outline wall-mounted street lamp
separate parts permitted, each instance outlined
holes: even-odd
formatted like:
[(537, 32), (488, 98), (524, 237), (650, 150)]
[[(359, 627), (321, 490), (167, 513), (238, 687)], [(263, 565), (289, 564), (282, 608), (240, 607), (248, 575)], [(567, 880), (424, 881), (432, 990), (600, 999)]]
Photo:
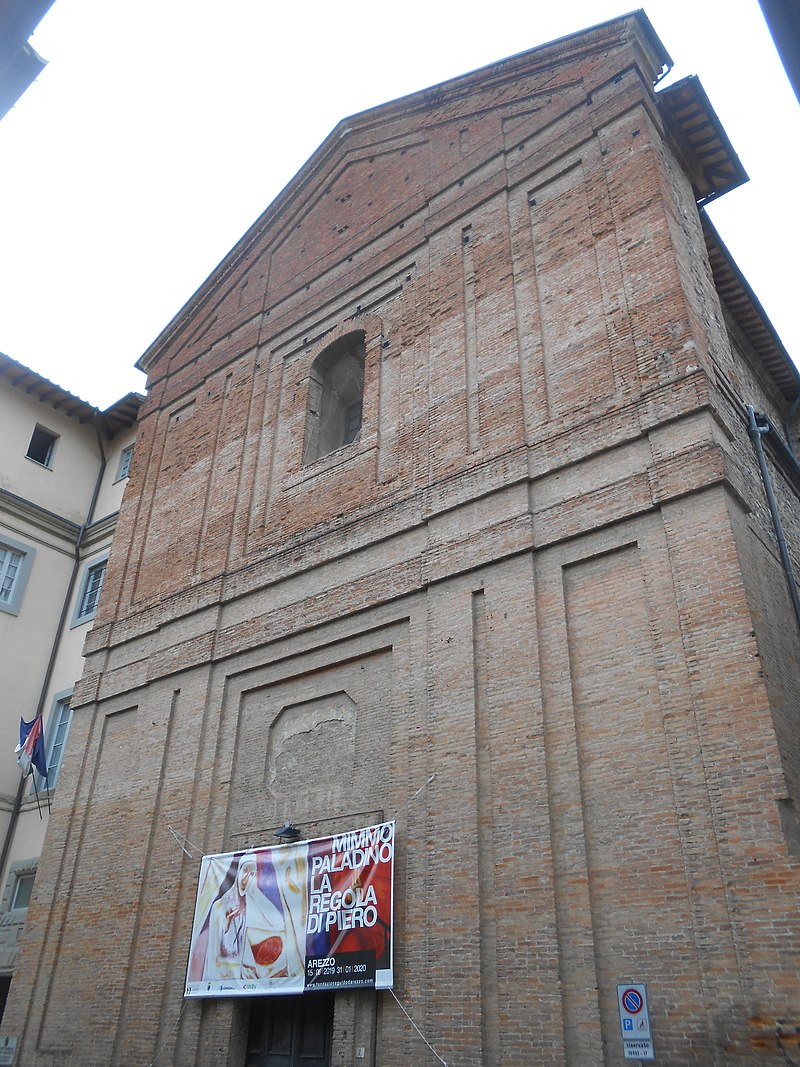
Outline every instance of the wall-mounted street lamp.
[(275, 831), (275, 836), (279, 839), (280, 843), (291, 843), (300, 839), (301, 833), (295, 825), (288, 821), (283, 827)]

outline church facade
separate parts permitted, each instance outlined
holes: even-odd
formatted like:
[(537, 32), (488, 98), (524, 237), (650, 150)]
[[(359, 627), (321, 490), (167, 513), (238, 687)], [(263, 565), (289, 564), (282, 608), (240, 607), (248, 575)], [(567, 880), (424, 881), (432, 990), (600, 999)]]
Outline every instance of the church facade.
[[(800, 749), (796, 727), (800, 644), (790, 585), (800, 543), (797, 464), (791, 449), (800, 379), (701, 208), (746, 177), (696, 78), (653, 90), (670, 58), (642, 13), (620, 18), (342, 122), (139, 362), (149, 378), (135, 455), (83, 678), (73, 695), (71, 737), (3, 1027), (23, 1064), (293, 1065), (570, 1065), (623, 1063), (623, 991), (643, 991), (654, 1057), (671, 1066), (782, 1063), (797, 1051)], [(352, 989), (287, 997), (184, 997), (201, 856), (273, 845), (282, 826), (315, 839), (394, 821), (393, 989)], [(758, 463), (772, 484), (771, 512)]]

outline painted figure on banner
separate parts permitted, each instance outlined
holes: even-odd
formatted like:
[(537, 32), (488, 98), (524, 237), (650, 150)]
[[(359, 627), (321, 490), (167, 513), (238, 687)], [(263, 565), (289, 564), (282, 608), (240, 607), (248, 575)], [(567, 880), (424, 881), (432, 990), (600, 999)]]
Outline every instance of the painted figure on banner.
[(306, 845), (275, 849), (272, 854), (272, 862), (275, 870), (277, 885), (286, 926), (286, 939), (289, 964), (288, 974), (292, 976), (304, 974), (306, 950), (306, 930), (309, 904), (308, 897), (308, 849)]
[[(302, 978), (304, 967), (304, 943), (303, 934), (307, 905), (305, 885), (307, 880), (305, 855), (299, 849), (280, 850), (280, 872), (261, 870), (268, 862), (267, 857), (246, 852), (223, 870), (212, 862), (207, 869), (204, 895), (207, 900), (216, 884), (217, 896), (208, 908), (202, 934), (193, 947), (191, 969), (204, 980), (215, 981), (247, 979)], [(264, 892), (259, 882), (279, 899), (273, 900)]]

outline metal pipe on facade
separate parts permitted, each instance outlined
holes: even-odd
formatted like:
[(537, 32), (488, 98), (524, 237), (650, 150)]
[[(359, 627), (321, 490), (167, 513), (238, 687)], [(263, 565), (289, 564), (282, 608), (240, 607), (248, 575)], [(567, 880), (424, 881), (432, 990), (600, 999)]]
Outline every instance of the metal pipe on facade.
[(747, 404), (748, 422), (748, 432), (756, 452), (758, 462), (781, 558), (798, 627), (800, 630), (800, 599), (777, 505), (772, 479), (768, 468), (761, 438), (763, 434), (770, 432), (770, 424), (766, 418), (762, 417), (766, 425), (760, 425), (753, 406)]

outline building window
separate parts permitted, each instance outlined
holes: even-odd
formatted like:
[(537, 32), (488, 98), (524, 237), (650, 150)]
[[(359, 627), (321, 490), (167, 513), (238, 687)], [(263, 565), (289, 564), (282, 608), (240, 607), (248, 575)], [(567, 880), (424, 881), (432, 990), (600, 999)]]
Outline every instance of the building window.
[(29, 904), (35, 879), (35, 874), (24, 874), (17, 876), (11, 906), (11, 910), (27, 908)]
[(304, 453), (304, 463), (309, 464), (355, 441), (360, 433), (362, 421), (365, 352), (364, 331), (349, 334), (325, 348), (312, 364), (309, 381)]
[(116, 480), (118, 481), (129, 477), (130, 468), (133, 452), (133, 444), (122, 450)]
[(0, 601), (7, 603), (11, 602), (15, 585), (17, 581), (23, 560), (23, 555), (7, 547), (0, 547)]
[(52, 459), (58, 436), (49, 430), (37, 424), (33, 432), (26, 455), (30, 459), (48, 468), (52, 467)]
[(15, 615), (18, 614), (26, 581), (35, 550), (9, 539), (0, 542), (0, 611)]
[(2, 893), (2, 901), (0, 901), (0, 911), (4, 913), (14, 910), (22, 910), (28, 908), (38, 865), (38, 858), (13, 861), (10, 865), (8, 878)]
[(79, 610), (79, 616), (83, 618), (95, 616), (105, 574), (106, 560), (89, 567), (84, 584)]
[(78, 598), (73, 616), (72, 627), (88, 622), (95, 617), (106, 571), (107, 555), (101, 559), (87, 566), (82, 579)]
[(70, 704), (72, 695), (71, 690), (56, 695), (45, 732), (45, 747), (48, 776), (46, 781), (39, 773), (35, 771), (35, 788), (31, 784), (31, 792), (41, 791), (45, 788), (55, 789), (62, 762), (72, 715)]

